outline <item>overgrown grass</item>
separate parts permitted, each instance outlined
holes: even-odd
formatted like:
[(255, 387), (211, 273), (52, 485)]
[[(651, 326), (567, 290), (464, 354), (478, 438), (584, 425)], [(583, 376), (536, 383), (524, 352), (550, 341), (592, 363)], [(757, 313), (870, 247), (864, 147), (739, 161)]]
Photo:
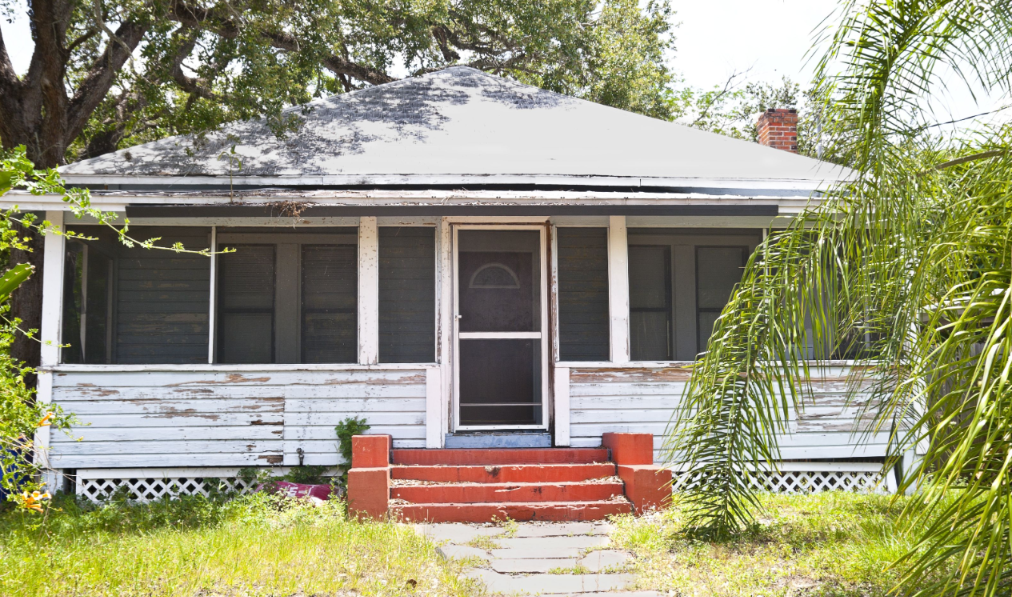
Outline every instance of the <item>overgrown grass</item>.
[(432, 545), (408, 526), (386, 523), (361, 523), (347, 519), (342, 503), (334, 501), (317, 507), (261, 494), (230, 501), (194, 497), (142, 506), (119, 503), (99, 508), (86, 508), (64, 498), (45, 517), (19, 512), (0, 512), (0, 595), (37, 596), (173, 597), (327, 595), (417, 595), (466, 596), (482, 594), (480, 586), (458, 577), (457, 565), (440, 559)]
[(888, 566), (912, 546), (914, 538), (905, 532), (899, 517), (905, 497), (893, 502), (893, 497), (836, 492), (802, 496), (764, 495), (760, 497), (763, 508), (756, 525), (737, 540), (719, 543), (694, 540), (686, 531), (687, 511), (677, 502), (669, 510), (642, 518), (624, 517), (617, 518), (613, 539), (618, 546), (632, 550), (637, 556), (634, 566), (640, 587), (672, 592), (680, 596), (884, 596), (893, 588), (900, 574)]

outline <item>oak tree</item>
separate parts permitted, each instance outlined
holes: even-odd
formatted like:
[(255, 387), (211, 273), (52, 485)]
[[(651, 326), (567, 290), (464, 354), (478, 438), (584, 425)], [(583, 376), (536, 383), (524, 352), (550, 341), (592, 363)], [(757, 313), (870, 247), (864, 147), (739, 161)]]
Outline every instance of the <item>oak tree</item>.
[[(24, 144), (29, 160), (42, 169), (170, 135), (206, 131), (232, 120), (265, 117), (281, 135), (291, 124), (281, 110), (321, 95), (338, 93), (461, 64), (561, 92), (660, 117), (670, 117), (670, 74), (663, 57), (673, 43), (667, 0), (653, 0), (641, 6), (637, 0), (388, 0), (0, 0), (0, 16), (27, 10), (35, 47), (26, 74), (16, 73), (0, 31), (0, 140), (6, 151)], [(11, 254), (12, 262), (33, 263), (37, 273), (14, 297), (13, 312), (28, 327), (39, 327), (41, 252)], [(13, 354), (34, 366), (38, 363), (38, 346), (31, 342), (16, 341)]]

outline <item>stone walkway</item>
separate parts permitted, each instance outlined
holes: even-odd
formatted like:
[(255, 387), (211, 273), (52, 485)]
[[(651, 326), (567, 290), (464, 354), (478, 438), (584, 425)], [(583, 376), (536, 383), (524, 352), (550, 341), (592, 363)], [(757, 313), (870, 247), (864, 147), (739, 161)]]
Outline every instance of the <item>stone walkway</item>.
[(607, 523), (582, 523), (518, 523), (502, 526), (459, 524), (438, 524), (416, 525), (417, 529), (439, 545), (439, 551), (445, 557), (465, 560), (471, 567), (465, 575), (481, 580), (493, 593), (508, 595), (580, 595), (636, 597), (661, 597), (660, 593), (649, 591), (628, 592), (624, 590), (634, 583), (634, 575), (628, 572), (631, 553), (608, 548), (610, 527)]

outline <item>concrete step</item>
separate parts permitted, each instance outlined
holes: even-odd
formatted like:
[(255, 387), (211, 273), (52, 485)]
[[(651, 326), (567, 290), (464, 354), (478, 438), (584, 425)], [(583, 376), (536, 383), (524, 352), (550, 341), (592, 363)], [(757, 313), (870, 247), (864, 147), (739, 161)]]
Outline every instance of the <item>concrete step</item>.
[(414, 503), (451, 503), (538, 502), (601, 501), (624, 495), (624, 484), (620, 481), (602, 482), (554, 483), (498, 483), (411, 485), (394, 486), (391, 490), (391, 497)]
[(394, 449), (392, 463), (396, 465), (504, 465), (527, 464), (574, 464), (607, 462), (609, 458), (608, 450), (603, 448), (531, 448), (527, 449)]
[(604, 501), (562, 502), (470, 503), (430, 503), (394, 504), (389, 507), (392, 516), (406, 522), (465, 522), (480, 523), (506, 520), (523, 521), (578, 521), (601, 520), (607, 516), (632, 512), (632, 505), (625, 497)]
[(447, 483), (554, 483), (577, 482), (616, 476), (616, 466), (611, 462), (606, 463), (578, 464), (512, 465), (489, 466), (475, 465), (469, 466), (435, 465), (427, 466), (423, 465), (395, 466), (391, 469), (391, 478)]

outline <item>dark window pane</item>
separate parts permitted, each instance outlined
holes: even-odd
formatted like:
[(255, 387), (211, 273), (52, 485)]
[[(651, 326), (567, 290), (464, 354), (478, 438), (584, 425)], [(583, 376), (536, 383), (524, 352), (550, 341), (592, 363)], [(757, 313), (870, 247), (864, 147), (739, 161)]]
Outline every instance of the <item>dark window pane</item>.
[(110, 273), (113, 267), (113, 261), (107, 254), (100, 251), (96, 244), (68, 239), (64, 272), (64, 291), (61, 358), (64, 363), (104, 364), (113, 362), (109, 337), (111, 330), (109, 324), (112, 318), (111, 283)]
[(271, 245), (235, 245), (236, 252), (218, 255), (218, 297), (218, 313), (219, 321), (217, 343), (218, 362), (232, 364), (261, 364), (274, 362), (274, 311), (275, 289), (275, 247)]
[(660, 361), (671, 360), (671, 321), (672, 311), (670, 246), (629, 246), (630, 306), (630, 323), (631, 359), (637, 361)]
[(435, 229), (430, 227), (380, 227), (379, 232), (379, 358), (382, 363), (426, 363), (435, 361)]
[[(128, 248), (119, 242), (114, 232), (99, 226), (82, 226), (70, 228), (93, 239), (69, 241), (65, 275), (65, 317), (62, 341), (72, 346), (62, 351), (65, 362), (144, 364), (207, 363), (210, 277), (210, 259), (204, 256), (138, 247)], [(134, 227), (130, 229), (131, 236), (140, 239), (159, 237), (158, 246), (169, 246), (179, 241), (188, 249), (208, 249), (210, 232), (209, 228), (171, 227)]]
[(541, 364), (540, 341), (529, 339), (460, 339), (460, 420), (462, 425), (539, 425), (542, 420), (541, 393)]
[(735, 285), (740, 281), (748, 249), (744, 247), (696, 247), (697, 303), (697, 320), (698, 350), (703, 351), (713, 330), (713, 326), (727, 302)]
[(711, 335), (716, 321), (720, 315), (720, 311), (700, 311), (697, 316), (698, 350), (701, 352), (705, 350), (709, 339)]
[(85, 362), (82, 350), (86, 343), (86, 337), (81, 326), (82, 319), (86, 317), (84, 312), (85, 304), (84, 276), (87, 272), (85, 248), (85, 244), (72, 241), (67, 241), (64, 264), (63, 308), (60, 357), (63, 363), (72, 363), (77, 364)]
[(540, 290), (541, 283), (540, 260), (540, 233), (535, 231), (463, 230), (458, 233), (458, 282), (461, 319), (459, 325), (460, 332), (494, 332), (539, 331), (541, 323)]
[(564, 361), (605, 361), (609, 359), (609, 306), (607, 228), (558, 228), (557, 232), (558, 266), (559, 339), (560, 359)]
[(352, 363), (357, 361), (357, 247), (353, 245), (302, 245), (302, 363)]
[(739, 247), (697, 247), (697, 306), (701, 309), (713, 309), (722, 310), (729, 298), (734, 285), (740, 282), (746, 249)]

